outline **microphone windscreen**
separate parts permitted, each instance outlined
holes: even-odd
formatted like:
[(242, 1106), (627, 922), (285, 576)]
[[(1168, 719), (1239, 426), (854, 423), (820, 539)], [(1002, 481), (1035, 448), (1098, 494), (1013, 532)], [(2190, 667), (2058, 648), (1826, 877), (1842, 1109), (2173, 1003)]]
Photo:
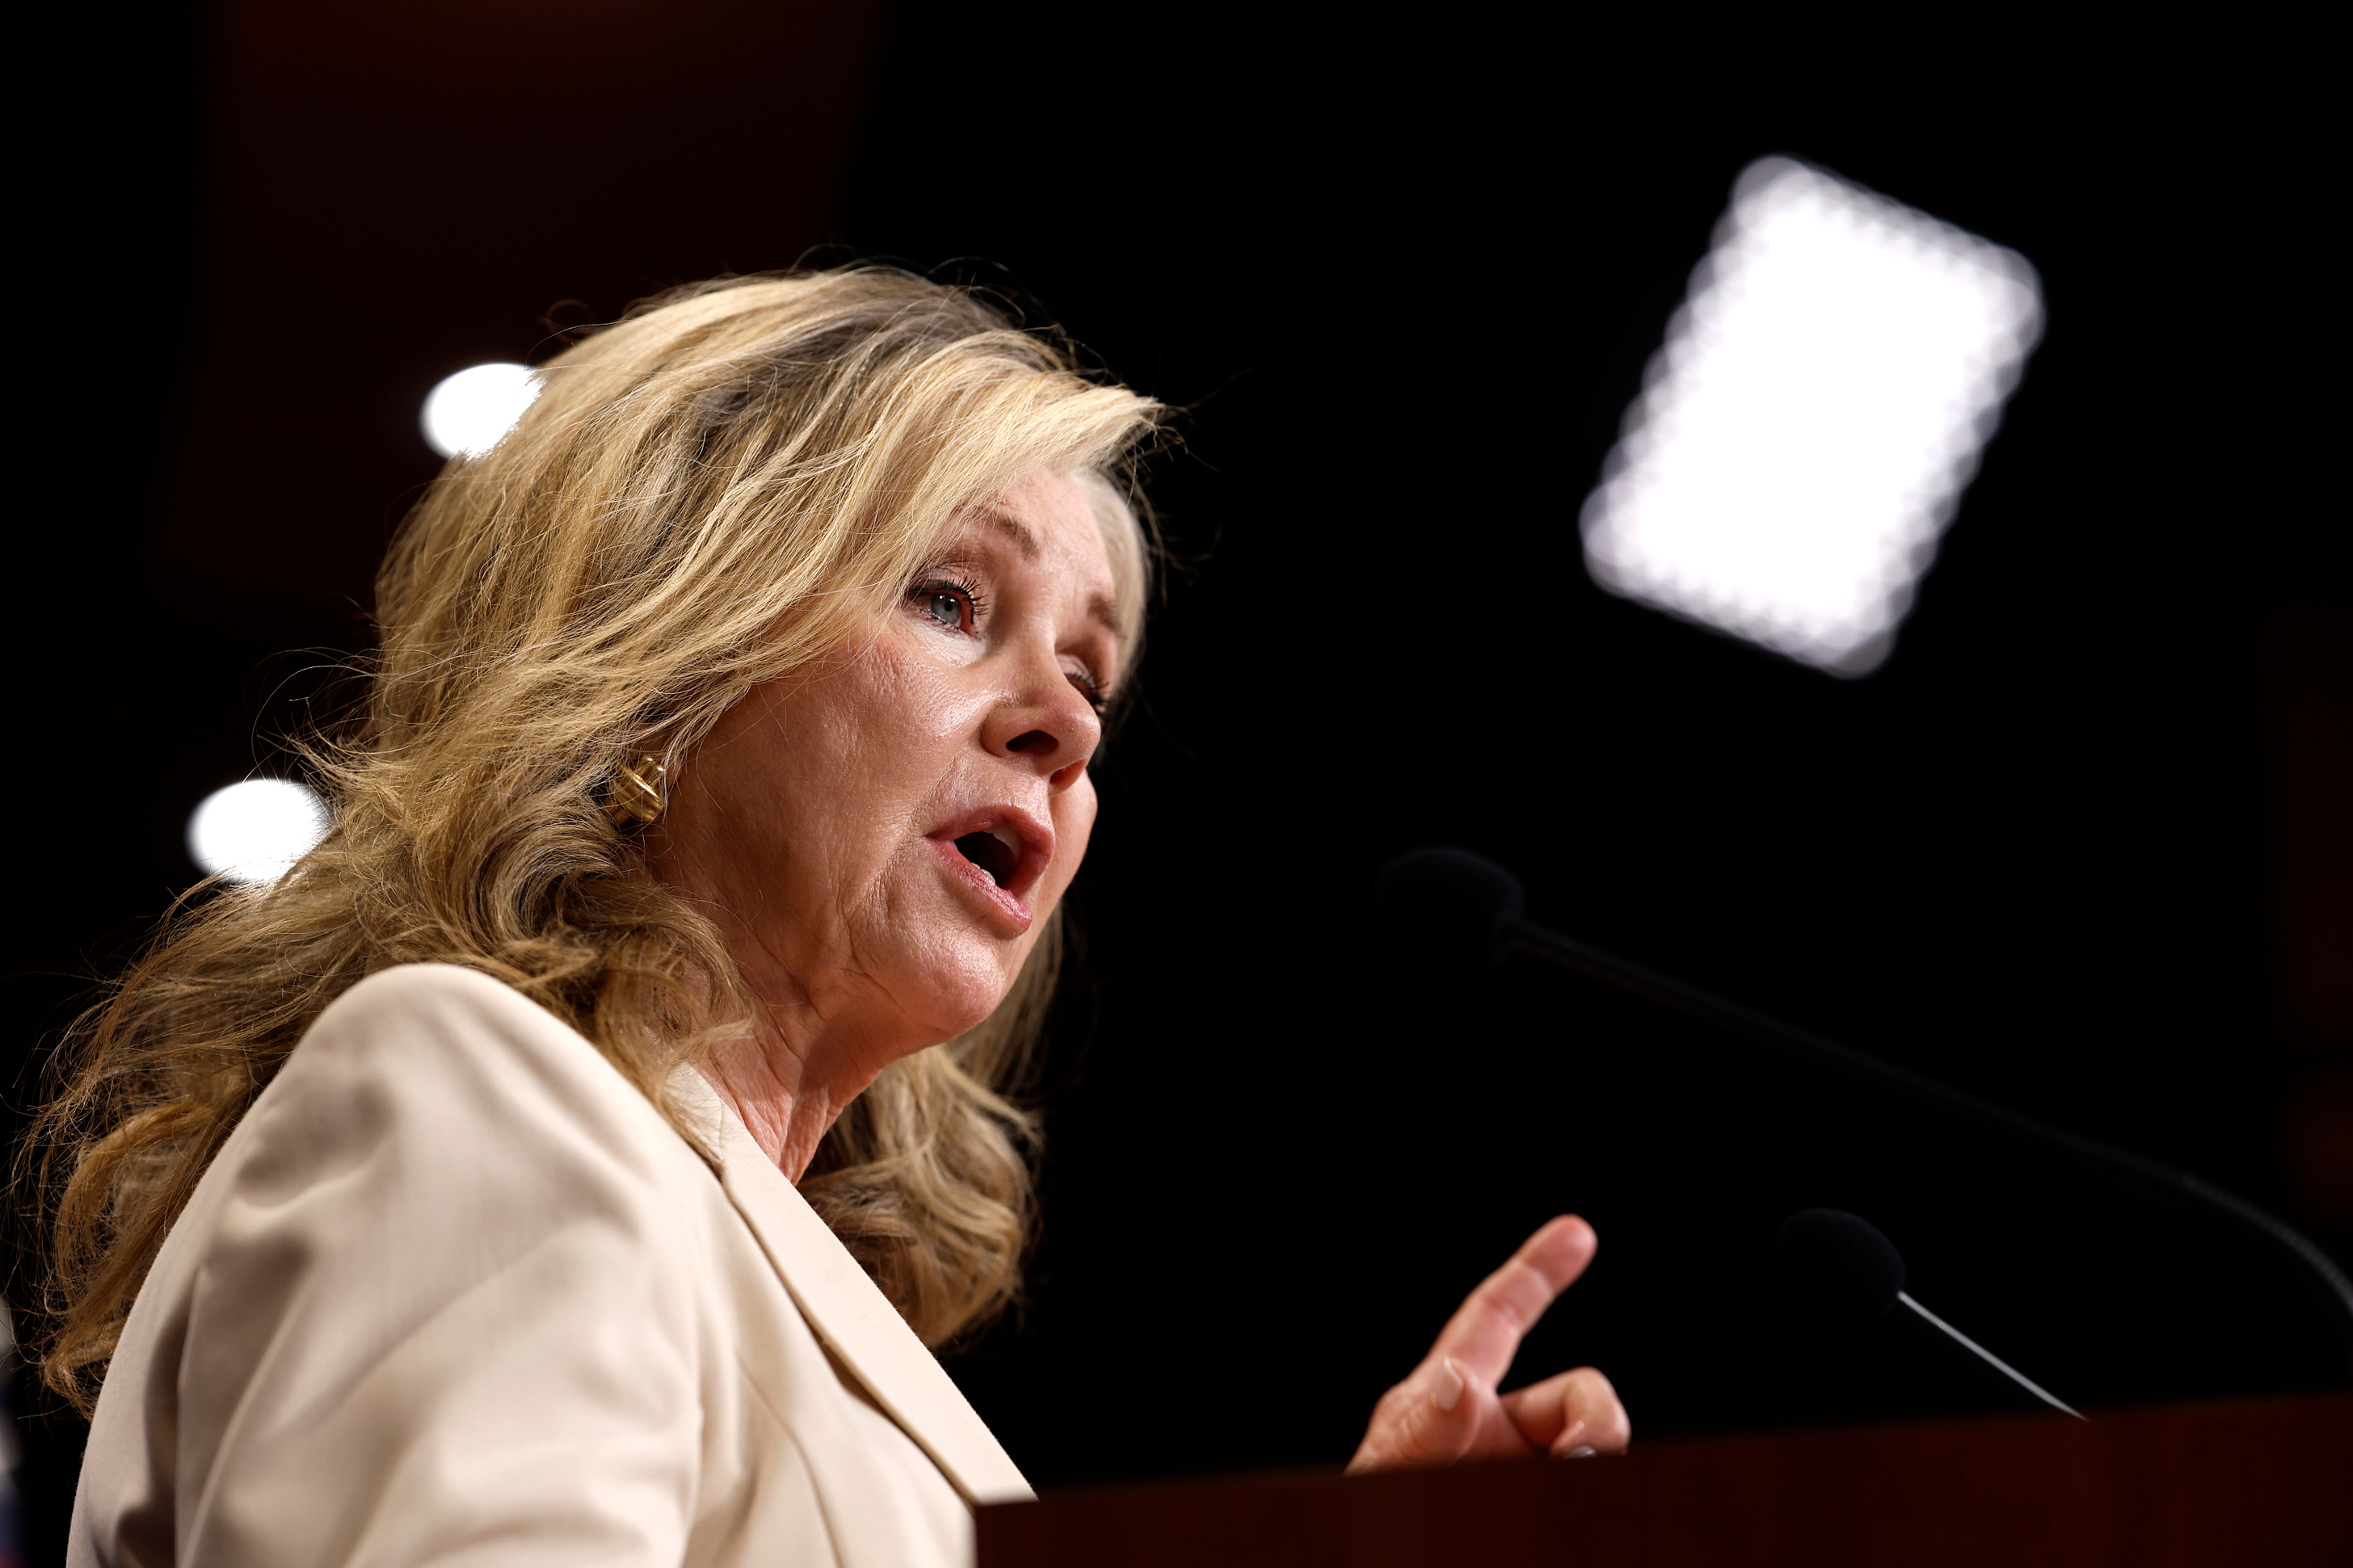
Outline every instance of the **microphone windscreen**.
[(1856, 1327), (1874, 1321), (1893, 1307), (1906, 1280), (1901, 1254), (1881, 1231), (1856, 1215), (1837, 1209), (1819, 1208), (1794, 1212), (1785, 1219), (1777, 1237), (1776, 1261), (1783, 1289), (1801, 1307), (1823, 1319)]
[(1504, 923), (1521, 913), (1525, 900), (1518, 879), (1496, 863), (1461, 848), (1435, 847), (1412, 850), (1389, 862), (1377, 876), (1376, 896), (1393, 929), (1448, 961), (1466, 967), (1495, 963), (1504, 956)]

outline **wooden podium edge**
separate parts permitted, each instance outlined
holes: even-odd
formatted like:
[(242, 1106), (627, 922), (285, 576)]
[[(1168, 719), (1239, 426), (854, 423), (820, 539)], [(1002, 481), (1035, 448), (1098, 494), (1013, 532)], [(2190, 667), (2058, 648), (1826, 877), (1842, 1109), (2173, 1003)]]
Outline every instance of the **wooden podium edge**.
[(1076, 1489), (977, 1510), (978, 1568), (1187, 1564), (1381, 1568), (1468, 1563), (1920, 1564), (2010, 1563), (2316, 1565), (2353, 1564), (2353, 1394), (2327, 1394), (2098, 1411), (2088, 1423), (2052, 1415), (1819, 1429), (1642, 1444), (1624, 1458), (1504, 1462), (1351, 1478), (1331, 1471), (1296, 1471)]

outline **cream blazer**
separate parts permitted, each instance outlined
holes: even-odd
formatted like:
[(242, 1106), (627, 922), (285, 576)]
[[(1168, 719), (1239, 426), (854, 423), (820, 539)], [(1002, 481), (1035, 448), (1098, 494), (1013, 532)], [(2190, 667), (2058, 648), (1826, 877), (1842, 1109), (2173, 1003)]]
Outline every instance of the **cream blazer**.
[(458, 966), (412, 964), (374, 975), (328, 1007), (231, 1135), (166, 1240), (135, 1303), (100, 1399), (75, 1505), (70, 1564), (245, 1568), (318, 1564), (643, 1565), (832, 1564), (919, 1568), (970, 1562), (972, 1502), (1029, 1496), (1018, 1469), (863, 1270), (698, 1076), (681, 1078), (724, 1167), (715, 1173), (584, 1037), (510, 988)]

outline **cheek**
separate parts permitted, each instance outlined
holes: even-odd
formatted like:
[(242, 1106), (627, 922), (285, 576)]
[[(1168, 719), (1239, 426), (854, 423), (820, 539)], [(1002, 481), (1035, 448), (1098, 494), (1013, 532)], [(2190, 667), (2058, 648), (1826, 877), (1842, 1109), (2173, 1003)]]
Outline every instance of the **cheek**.
[(961, 717), (938, 672), (886, 643), (815, 693), (807, 721), (788, 742), (806, 752), (796, 805), (801, 812), (833, 822), (838, 832), (853, 838), (892, 838), (908, 826), (903, 818), (935, 790), (954, 762), (962, 732)]
[[(721, 722), (686, 771), (673, 831), (717, 885), (744, 882), (780, 893), (796, 905), (848, 908), (866, 898), (953, 760), (957, 731), (953, 701), (936, 675), (882, 638), (863, 656), (812, 679), (753, 692)], [(728, 896), (744, 904), (746, 893), (739, 887)]]

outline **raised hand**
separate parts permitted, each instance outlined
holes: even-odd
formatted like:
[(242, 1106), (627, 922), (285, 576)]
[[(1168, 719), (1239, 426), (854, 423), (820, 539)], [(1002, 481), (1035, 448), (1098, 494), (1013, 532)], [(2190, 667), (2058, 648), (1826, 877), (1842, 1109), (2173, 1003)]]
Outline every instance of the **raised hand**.
[(1525, 1334), (1589, 1263), (1599, 1244), (1592, 1227), (1577, 1215), (1562, 1215), (1546, 1224), (1472, 1292), (1441, 1331), (1424, 1362), (1379, 1400), (1363, 1442), (1348, 1468), (1351, 1473), (1398, 1468), (1446, 1465), (1472, 1458), (1622, 1451), (1630, 1441), (1630, 1423), (1607, 1378), (1591, 1367), (1575, 1369), (1504, 1395), (1495, 1392)]

